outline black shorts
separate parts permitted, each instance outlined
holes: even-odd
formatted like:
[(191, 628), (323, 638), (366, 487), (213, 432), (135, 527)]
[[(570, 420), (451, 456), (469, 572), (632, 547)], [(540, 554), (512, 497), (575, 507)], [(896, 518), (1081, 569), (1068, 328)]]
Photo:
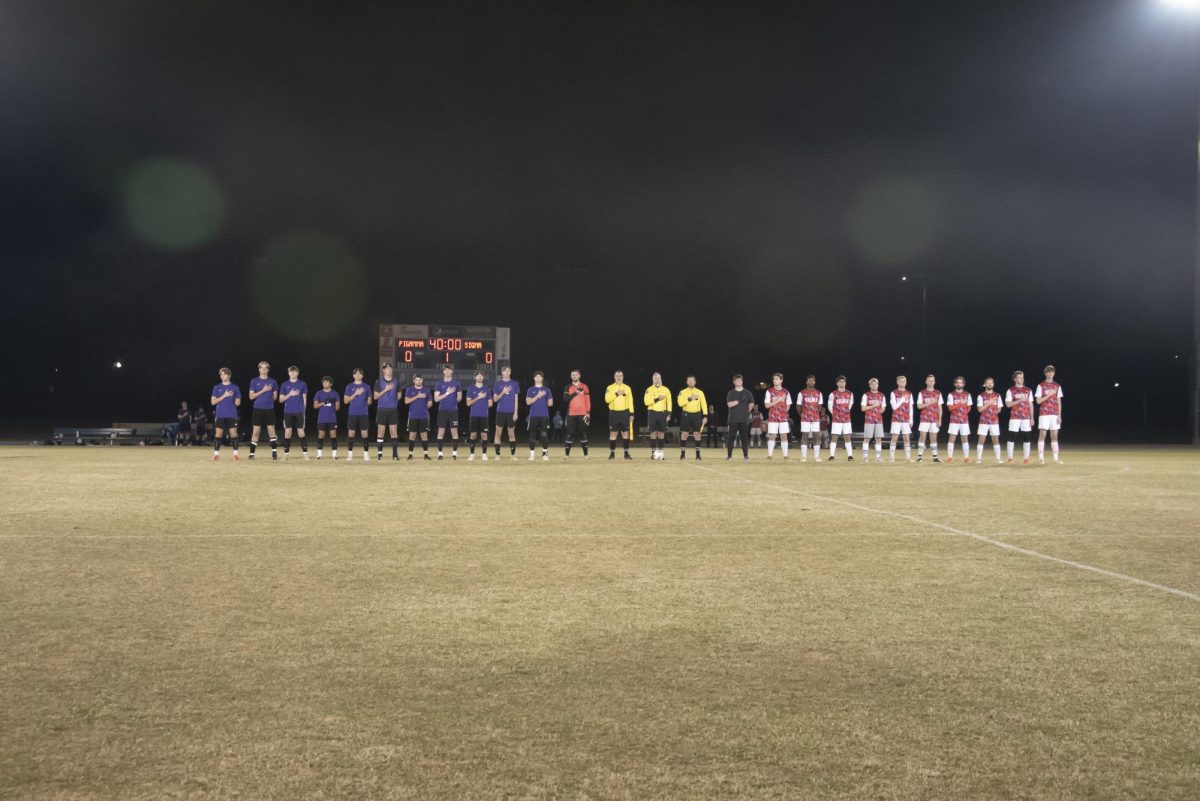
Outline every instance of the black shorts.
[(514, 417), (514, 413), (510, 412), (496, 412), (496, 428), (511, 428), (515, 426)]
[(365, 414), (360, 415), (349, 415), (347, 419), (347, 428), (348, 432), (360, 432), (367, 433), (369, 426), (369, 417)]
[(284, 413), (284, 425), (285, 429), (304, 429), (305, 425), (305, 415), (302, 413)]
[(457, 429), (459, 426), (459, 417), (458, 410), (438, 410), (437, 425), (438, 429), (449, 428)]
[(325, 432), (336, 432), (337, 426), (337, 422), (318, 422), (317, 427), (318, 431)]
[(534, 439), (548, 436), (548, 432), (550, 427), (550, 421), (548, 417), (530, 417), (528, 420), (530, 433), (530, 442), (533, 443)]
[(215, 419), (214, 423), (214, 427), (221, 430), (236, 429), (238, 421), (237, 418), (219, 418), (221, 417)]
[(471, 416), (469, 419), (469, 433), (473, 434), (480, 433), (486, 435), (489, 421), (487, 417), (479, 417)]
[(629, 411), (610, 411), (609, 416), (609, 428), (610, 432), (619, 432), (628, 433), (631, 415)]
[(260, 427), (263, 426), (275, 426), (276, 422), (275, 409), (260, 409), (256, 408), (252, 410), (252, 426)]
[(702, 427), (704, 415), (699, 412), (682, 412), (680, 419), (680, 431), (690, 433), (699, 433)]
[(189, 433), (191, 430), (191, 422), (179, 422), (177, 427), (177, 431), (181, 433)]
[(390, 426), (398, 426), (400, 421), (398, 409), (394, 408), (378, 408), (376, 416), (376, 424), (381, 426), (385, 425)]
[(407, 430), (411, 433), (428, 433), (429, 429), (429, 420), (426, 418), (412, 418), (410, 417), (407, 424)]
[(668, 417), (668, 413), (657, 411), (648, 411), (648, 428), (650, 433), (664, 433), (667, 429)]
[(588, 439), (588, 426), (584, 421), (583, 415), (569, 415), (566, 420), (566, 439), (568, 443), (573, 443), (578, 435), (579, 441), (586, 443)]

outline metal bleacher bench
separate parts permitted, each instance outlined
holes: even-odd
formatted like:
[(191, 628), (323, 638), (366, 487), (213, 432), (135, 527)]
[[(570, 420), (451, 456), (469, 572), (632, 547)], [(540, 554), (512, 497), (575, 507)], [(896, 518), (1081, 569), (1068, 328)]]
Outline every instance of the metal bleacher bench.
[(150, 423), (117, 423), (110, 427), (56, 427), (53, 432), (53, 445), (84, 445), (101, 444), (105, 445), (138, 444), (167, 444), (173, 441), (176, 423)]

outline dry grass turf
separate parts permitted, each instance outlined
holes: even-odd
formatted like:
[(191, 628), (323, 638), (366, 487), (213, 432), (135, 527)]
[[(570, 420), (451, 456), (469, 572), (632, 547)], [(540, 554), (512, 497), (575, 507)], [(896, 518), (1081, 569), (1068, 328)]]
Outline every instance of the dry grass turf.
[[(1200, 453), (1183, 449), (1067, 449), (1065, 466), (930, 465), (769, 462), (679, 461), (571, 461), (478, 463), (306, 462), (209, 463), (205, 451), (149, 448), (5, 448), (0, 460), (0, 798), (9, 799), (785, 799), (1197, 799), (1200, 788)], [(965, 532), (1172, 588), (1182, 595), (998, 547)]]

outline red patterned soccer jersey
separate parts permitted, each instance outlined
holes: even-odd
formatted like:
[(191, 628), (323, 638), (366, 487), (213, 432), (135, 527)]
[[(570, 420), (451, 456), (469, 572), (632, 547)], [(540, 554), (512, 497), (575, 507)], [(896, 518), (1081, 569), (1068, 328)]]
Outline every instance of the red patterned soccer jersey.
[(891, 399), (893, 410), (891, 419), (893, 423), (910, 423), (912, 419), (912, 412), (913, 406), (912, 393), (907, 390), (894, 389), (891, 395)]
[(1010, 409), (1010, 420), (1027, 420), (1031, 419), (1031, 410), (1029, 402), (1033, 396), (1033, 391), (1027, 386), (1013, 386), (1008, 391), (1006, 395), (1006, 402), (1017, 402)]
[(992, 391), (981, 392), (978, 399), (981, 405), (979, 421), (981, 425), (997, 425), (999, 420), (999, 414), (1001, 402), (999, 393)]
[(920, 392), (920, 399), (922, 403), (933, 403), (920, 410), (920, 420), (924, 423), (939, 423), (941, 415), (941, 406), (942, 396), (939, 390), (933, 389), (922, 389)]
[(851, 423), (851, 410), (853, 402), (853, 393), (849, 391), (835, 390), (830, 393), (830, 409), (832, 422), (837, 423)]
[(784, 388), (777, 389), (772, 387), (767, 389), (766, 395), (773, 403), (768, 412), (768, 421), (777, 423), (782, 422), (787, 422), (789, 418), (789, 408), (791, 404), (791, 395), (789, 391)]
[[(1039, 408), (1039, 415), (1051, 415), (1056, 416), (1060, 413), (1059, 400), (1061, 396), (1061, 386), (1055, 382), (1043, 381), (1038, 386), (1036, 397), (1045, 398)], [(1053, 397), (1048, 396), (1053, 392)]]
[(864, 404), (868, 405), (873, 404), (879, 404), (879, 407), (875, 409), (864, 409), (865, 423), (869, 425), (883, 423), (883, 409), (886, 405), (887, 400), (884, 394), (878, 391), (865, 393), (863, 397)]
[(820, 423), (820, 408), (822, 401), (823, 395), (818, 389), (801, 389), (798, 405), (800, 405), (800, 418), (802, 422), (816, 423)]
[(956, 424), (969, 424), (969, 419), (970, 405), (972, 401), (970, 393), (963, 391), (951, 391), (948, 404), (957, 404), (957, 408), (951, 408), (950, 413), (950, 422)]

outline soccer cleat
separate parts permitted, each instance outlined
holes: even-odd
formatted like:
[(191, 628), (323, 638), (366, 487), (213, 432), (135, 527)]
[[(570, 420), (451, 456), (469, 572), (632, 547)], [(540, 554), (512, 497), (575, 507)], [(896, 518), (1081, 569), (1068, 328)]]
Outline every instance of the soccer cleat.
[(1012, 457), (1009, 457), (1007, 460), (1007, 464), (1012, 464), (1013, 462), (1014, 461)]
[(608, 457), (609, 460), (615, 460), (615, 453), (610, 453)]
[(773, 456), (771, 455), (767, 455), (766, 458), (768, 460), (773, 460)]
[(1044, 465), (1046, 464), (1044, 458), (1040, 457), (1039, 459), (1039, 463), (1040, 465)]
[(701, 454), (698, 451), (695, 455), (695, 460), (698, 461), (702, 460)]
[(219, 461), (219, 455), (217, 454), (213, 454), (211, 458), (211, 461)]
[(515, 461), (519, 459), (518, 458), (515, 454), (512, 454), (511, 459)]
[(919, 455), (916, 460), (916, 462), (920, 463), (924, 461), (924, 459), (923, 455)]
[(332, 460), (336, 461), (337, 459), (338, 461), (338, 457), (336, 454), (332, 456)]
[(726, 459), (727, 463), (729, 461), (732, 461), (732, 456), (727, 456)]
[(482, 461), (486, 462), (487, 460), (488, 462), (488, 456), (485, 452), (482, 456)]
[(395, 461), (400, 461), (400, 457), (399, 456), (394, 454), (392, 457), (392, 460)]
[(410, 453), (407, 457), (406, 461), (410, 461), (414, 460), (414, 455)]
[(535, 460), (535, 456), (534, 452), (531, 451), (529, 455), (528, 460), (531, 461)]
[(969, 464), (972, 463), (973, 460), (969, 457), (968, 457), (964, 459), (965, 463)]
[(948, 457), (947, 462), (948, 463), (953, 463), (953, 457)]
[(432, 461), (431, 457), (427, 454), (427, 453), (423, 455), (423, 460), (428, 461)]
[(276, 452), (272, 452), (272, 458), (273, 462), (278, 460), (278, 456)]
[(437, 459), (439, 461), (443, 460), (443, 454), (438, 452)]
[(236, 461), (240, 461), (240, 456), (235, 452), (233, 456), (233, 460)]
[(851, 462), (855, 461), (854, 457), (852, 456), (848, 456), (847, 459), (848, 462)]
[(743, 462), (748, 462), (750, 461), (750, 457), (748, 456), (744, 456), (743, 458)]
[(473, 453), (469, 455), (467, 460), (470, 461), (474, 461), (475, 459), (475, 453), (474, 455)]
[(681, 460), (685, 460), (686, 458), (686, 452), (682, 451), (681, 450), (680, 459)]
[(1027, 458), (1023, 460), (1023, 464), (1028, 465), (1030, 464), (1030, 459)]
[(456, 461), (457, 459), (457, 453), (452, 453), (451, 458)]
[(549, 461), (549, 455), (544, 453), (542, 456), (542, 460), (545, 461)]
[(625, 452), (624, 455), (624, 459), (627, 460), (632, 460), (632, 456), (627, 452)]
[(935, 455), (932, 458), (932, 462), (937, 463), (941, 463), (941, 461), (939, 457)]
[(380, 451), (377, 455), (377, 459), (378, 461), (382, 461), (383, 457), (382, 451)]
[(831, 456), (827, 457), (826, 461), (831, 462), (832, 462), (836, 459), (835, 458), (834, 456)]
[(876, 456), (876, 460), (875, 458), (876, 463), (882, 463), (882, 461), (883, 461), (881, 456)]
[(370, 458), (368, 453), (364, 451), (363, 454), (363, 461), (365, 461), (369, 462)]
[(255, 454), (251, 453), (248, 458), (251, 461), (255, 460)]

